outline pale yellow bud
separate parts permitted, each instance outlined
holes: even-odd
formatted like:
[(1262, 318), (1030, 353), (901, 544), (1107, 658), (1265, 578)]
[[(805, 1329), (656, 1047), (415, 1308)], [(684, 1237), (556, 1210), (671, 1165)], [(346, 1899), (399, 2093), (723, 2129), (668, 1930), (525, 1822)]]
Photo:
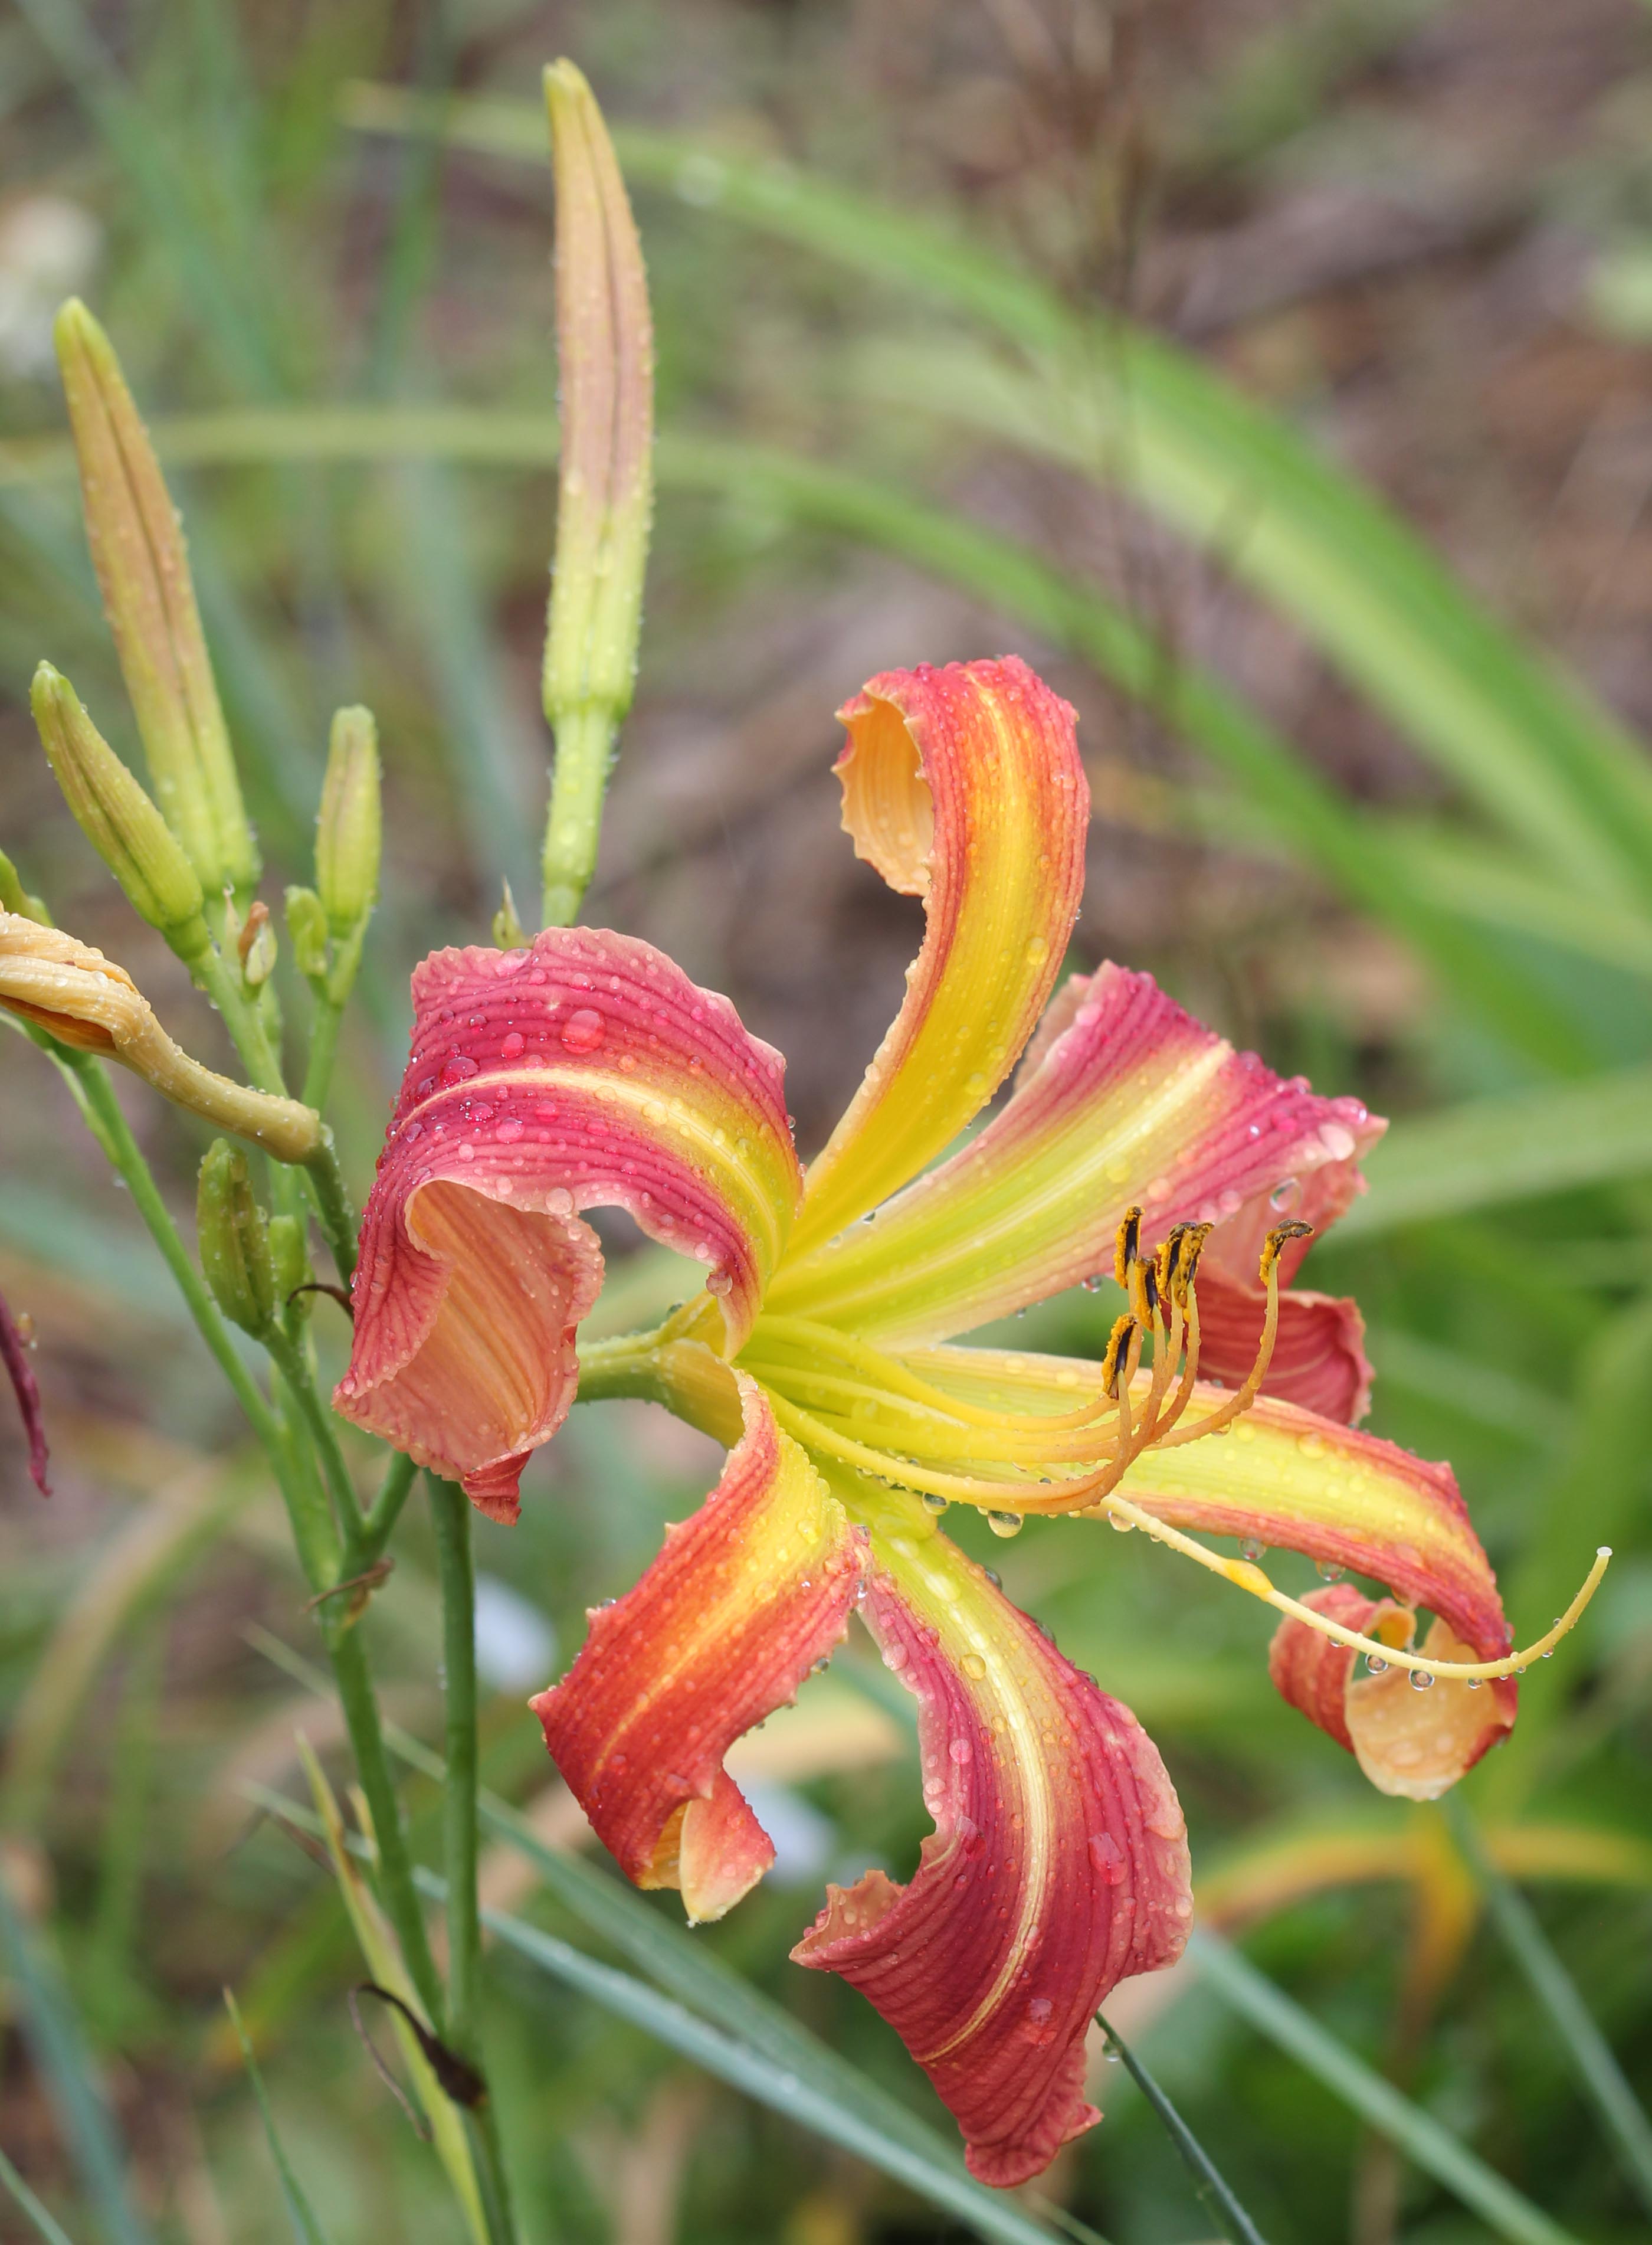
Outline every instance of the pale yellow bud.
[(179, 842), (136, 778), (100, 735), (69, 681), (44, 661), (36, 670), (30, 694), (31, 708), (44, 748), (72, 815), (141, 916), (161, 932), (185, 960), (197, 960), (209, 946), (200, 882)]
[(0, 1005), (71, 1048), (119, 1061), (177, 1103), (223, 1129), (254, 1142), (285, 1163), (309, 1161), (323, 1143), (320, 1116), (295, 1100), (250, 1089), (206, 1068), (173, 1043), (125, 970), (69, 934), (8, 912), (0, 912)]
[(332, 722), (328, 763), (318, 816), (315, 850), (316, 888), (333, 937), (342, 939), (367, 919), (376, 901), (382, 844), (380, 763), (375, 720), (366, 708), (350, 707), (337, 710)]
[(160, 810), (190, 858), (209, 898), (227, 888), (246, 894), (257, 884), (259, 864), (200, 622), (181, 528), (151, 444), (105, 333), (83, 304), (71, 298), (58, 313), (55, 337), (78, 458), (89, 544)]
[(545, 85), (552, 137), (556, 201), (556, 305), (562, 407), (561, 457), (557, 535), (542, 682), (545, 711), (555, 734), (556, 762), (544, 856), (546, 922), (570, 922), (594, 867), (602, 804), (614, 737), (632, 698), (652, 512), (653, 342), (645, 268), (623, 182), (601, 112), (581, 72), (565, 59), (545, 71)]

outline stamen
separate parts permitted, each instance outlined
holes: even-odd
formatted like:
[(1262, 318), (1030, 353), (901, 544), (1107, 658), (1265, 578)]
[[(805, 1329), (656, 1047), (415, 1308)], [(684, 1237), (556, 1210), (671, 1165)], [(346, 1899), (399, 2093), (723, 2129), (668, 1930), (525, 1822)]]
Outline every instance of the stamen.
[(1130, 1272), (1139, 1255), (1140, 1234), (1143, 1211), (1139, 1205), (1127, 1210), (1119, 1226), (1115, 1237), (1114, 1273), (1116, 1281), (1121, 1289), (1128, 1290)]
[(924, 1404), (958, 1421), (990, 1428), (1039, 1434), (1065, 1433), (1112, 1414), (1112, 1401), (1107, 1392), (1076, 1411), (1064, 1414), (1020, 1413), (975, 1405), (926, 1380), (897, 1360), (857, 1338), (806, 1319), (763, 1315), (741, 1358), (741, 1364), (761, 1353), (762, 1344), (770, 1339), (790, 1343), (805, 1352), (819, 1352), (860, 1368), (880, 1388)]
[(1259, 1393), (1270, 1362), (1277, 1331), (1279, 1311), (1278, 1261), (1283, 1245), (1292, 1238), (1311, 1237), (1313, 1226), (1294, 1220), (1276, 1227), (1267, 1234), (1261, 1258), (1259, 1275), (1266, 1289), (1266, 1306), (1263, 1326), (1255, 1361), (1242, 1385), (1223, 1405), (1189, 1426), (1179, 1427), (1161, 1436), (1156, 1447), (1166, 1449), (1186, 1444), (1219, 1432), (1249, 1409)]
[(1101, 1364), (1100, 1373), (1102, 1388), (1107, 1396), (1116, 1397), (1119, 1393), (1121, 1357), (1137, 1329), (1134, 1317), (1125, 1312), (1114, 1324)]
[(1340, 1645), (1364, 1653), (1377, 1662), (1434, 1679), (1471, 1680), (1514, 1675), (1547, 1653), (1574, 1627), (1592, 1598), (1612, 1557), (1611, 1547), (1600, 1547), (1586, 1579), (1563, 1615), (1533, 1645), (1496, 1661), (1468, 1663), (1436, 1659), (1399, 1649), (1339, 1624), (1275, 1587), (1258, 1565), (1247, 1560), (1226, 1558), (1130, 1501), (1113, 1496), (1090, 1509), (1093, 1515), (1122, 1519), (1243, 1590)]

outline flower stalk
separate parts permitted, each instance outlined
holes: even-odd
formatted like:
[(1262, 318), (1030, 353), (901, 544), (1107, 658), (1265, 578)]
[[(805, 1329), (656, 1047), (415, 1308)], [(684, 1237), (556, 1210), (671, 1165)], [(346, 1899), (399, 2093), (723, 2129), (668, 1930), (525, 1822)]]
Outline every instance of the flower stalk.
[(594, 869), (604, 796), (618, 730), (632, 700), (653, 502), (653, 331), (640, 247), (612, 145), (591, 89), (577, 68), (565, 59), (547, 69), (545, 81), (556, 191), (556, 307), (563, 413), (557, 537), (542, 677), (543, 703), (556, 743), (552, 790), (543, 852), (545, 925), (572, 925)]

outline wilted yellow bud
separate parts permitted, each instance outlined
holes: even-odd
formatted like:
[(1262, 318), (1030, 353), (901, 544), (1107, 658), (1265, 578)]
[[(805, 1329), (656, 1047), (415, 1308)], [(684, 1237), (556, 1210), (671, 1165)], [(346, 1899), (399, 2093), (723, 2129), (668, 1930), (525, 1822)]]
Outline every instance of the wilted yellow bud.
[(179, 842), (136, 778), (100, 735), (69, 681), (44, 661), (35, 673), (30, 693), (31, 708), (44, 748), (73, 816), (142, 918), (161, 931), (179, 955), (193, 961), (206, 951), (210, 939), (202, 912), (202, 891), (197, 874)]
[(89, 545), (160, 809), (190, 858), (209, 898), (227, 888), (245, 894), (255, 885), (260, 868), (201, 627), (180, 524), (112, 346), (104, 330), (79, 301), (71, 298), (59, 311), (54, 332), (80, 471)]
[(545, 83), (552, 137), (556, 201), (556, 300), (562, 404), (561, 463), (556, 546), (543, 673), (543, 704), (557, 743), (553, 790), (544, 852), (546, 920), (552, 926), (570, 923), (594, 867), (603, 799), (614, 736), (632, 699), (652, 511), (653, 332), (641, 250), (613, 150), (596, 101), (579, 69), (564, 59), (546, 71)]
[(42, 926), (51, 926), (51, 918), (43, 900), (26, 891), (13, 863), (3, 851), (0, 851), (0, 911), (30, 919)]
[(64, 1045), (119, 1061), (176, 1102), (218, 1126), (256, 1143), (284, 1163), (310, 1161), (323, 1143), (321, 1117), (300, 1102), (240, 1085), (203, 1067), (173, 1043), (125, 971), (72, 936), (6, 912), (0, 914), (0, 1006), (45, 1030)]
[(350, 935), (369, 915), (376, 900), (382, 844), (380, 762), (375, 720), (370, 711), (360, 706), (338, 709), (332, 721), (328, 762), (318, 816), (315, 850), (316, 888), (333, 937), (342, 939)]
[(198, 1241), (203, 1273), (218, 1306), (234, 1323), (255, 1337), (268, 1333), (274, 1326), (278, 1299), (266, 1216), (254, 1192), (245, 1155), (221, 1137), (213, 1143), (200, 1165), (197, 1206)]

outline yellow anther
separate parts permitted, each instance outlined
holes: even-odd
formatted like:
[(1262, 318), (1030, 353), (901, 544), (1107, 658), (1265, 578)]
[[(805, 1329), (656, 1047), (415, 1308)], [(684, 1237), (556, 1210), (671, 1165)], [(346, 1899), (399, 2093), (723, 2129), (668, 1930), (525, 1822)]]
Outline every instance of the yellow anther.
[(1273, 1228), (1266, 1236), (1260, 1261), (1259, 1278), (1265, 1285), (1270, 1282), (1283, 1249), (1290, 1240), (1312, 1237), (1314, 1229), (1312, 1225), (1298, 1220), (1290, 1220)]
[(1116, 1281), (1121, 1288), (1128, 1288), (1130, 1270), (1138, 1258), (1142, 1210), (1138, 1205), (1127, 1210), (1118, 1228), (1115, 1238), (1114, 1273)]
[(1119, 1371), (1121, 1354), (1137, 1329), (1135, 1319), (1127, 1312), (1120, 1316), (1114, 1324), (1101, 1363), (1100, 1373), (1102, 1388), (1110, 1397), (1119, 1394)]

